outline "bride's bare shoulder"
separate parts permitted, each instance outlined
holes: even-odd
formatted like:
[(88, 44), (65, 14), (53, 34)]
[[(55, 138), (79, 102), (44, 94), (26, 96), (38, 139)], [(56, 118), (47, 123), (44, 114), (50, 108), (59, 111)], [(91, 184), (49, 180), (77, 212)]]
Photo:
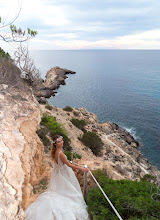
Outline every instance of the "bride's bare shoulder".
[(63, 152), (59, 150), (58, 152), (58, 149), (55, 153), (55, 157), (54, 155), (56, 163), (58, 164), (58, 155), (61, 153), (59, 152)]

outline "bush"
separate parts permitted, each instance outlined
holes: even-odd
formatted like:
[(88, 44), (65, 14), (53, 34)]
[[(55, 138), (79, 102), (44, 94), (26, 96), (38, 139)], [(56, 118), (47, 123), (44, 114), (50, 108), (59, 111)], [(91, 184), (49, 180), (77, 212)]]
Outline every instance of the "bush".
[(0, 59), (3, 58), (7, 59), (11, 59), (11, 58), (8, 52), (6, 53), (0, 46)]
[(40, 138), (43, 143), (44, 147), (44, 150), (46, 154), (50, 149), (51, 145), (51, 142), (46, 135), (47, 134), (47, 130), (44, 128), (40, 128), (40, 129), (36, 131), (36, 132)]
[(85, 120), (81, 120), (73, 118), (74, 119), (71, 119), (72, 124), (78, 128), (83, 131), (85, 130), (86, 131), (84, 128), (84, 127), (86, 124)]
[(49, 110), (52, 110), (54, 108), (50, 105), (45, 105), (45, 108)]
[(0, 84), (5, 84), (15, 88), (19, 88), (23, 90), (30, 89), (25, 87), (27, 86), (24, 85), (24, 82), (22, 78), (21, 77), (21, 72), (16, 65), (15, 65), (11, 59), (2, 58), (0, 55)]
[(58, 123), (54, 117), (49, 115), (45, 113), (42, 118), (40, 124), (46, 127), (47, 128), (51, 138), (55, 135), (59, 135), (63, 136), (64, 140), (64, 149), (66, 150), (70, 150), (72, 149), (70, 145), (70, 139), (68, 138), (66, 130), (64, 129), (60, 123)]
[(65, 106), (67, 107), (63, 108), (63, 110), (70, 112), (72, 112), (73, 109), (69, 106)]
[[(71, 151), (64, 151), (64, 153), (67, 157), (67, 159), (71, 161)], [(76, 153), (73, 153), (73, 159), (77, 159), (75, 158), (81, 159), (82, 157), (82, 156)]]
[[(109, 198), (123, 219), (135, 220), (142, 219), (160, 219), (160, 200), (153, 200), (152, 197), (153, 194), (160, 194), (160, 188), (155, 185), (145, 181), (140, 181), (140, 182), (128, 180), (114, 180), (108, 179), (106, 175), (98, 173), (98, 177), (97, 178), (99, 183), (103, 189), (106, 194)], [(91, 188), (88, 193), (87, 198), (87, 204), (92, 217), (97, 220), (113, 219), (117, 219), (116, 215), (107, 201), (99, 189), (100, 188)]]
[(99, 179), (99, 178), (103, 176), (103, 177), (107, 178), (107, 174), (106, 170), (96, 169), (98, 170), (94, 170), (93, 173), (93, 174), (98, 181)]
[(146, 181), (152, 183), (156, 183), (157, 180), (156, 177), (149, 174), (145, 174), (141, 179), (141, 181)]
[(100, 137), (94, 132), (88, 132), (84, 133), (84, 134), (80, 140), (87, 146), (89, 147), (96, 156), (100, 155), (103, 145), (103, 143)]

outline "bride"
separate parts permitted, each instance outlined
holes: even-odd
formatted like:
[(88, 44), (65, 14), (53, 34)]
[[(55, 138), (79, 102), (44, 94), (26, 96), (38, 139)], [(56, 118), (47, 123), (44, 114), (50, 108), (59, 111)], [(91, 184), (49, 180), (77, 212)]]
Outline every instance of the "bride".
[(88, 169), (77, 166), (70, 163), (67, 159), (63, 152), (61, 151), (63, 146), (63, 137), (58, 135), (53, 137), (53, 143), (51, 151), (51, 157), (55, 160), (55, 164), (52, 173), (49, 185), (46, 192), (42, 193), (37, 199), (37, 200), (28, 207), (25, 212), (26, 216), (25, 220), (88, 220), (88, 214), (86, 210), (87, 207), (85, 202), (77, 179), (71, 167), (87, 173)]

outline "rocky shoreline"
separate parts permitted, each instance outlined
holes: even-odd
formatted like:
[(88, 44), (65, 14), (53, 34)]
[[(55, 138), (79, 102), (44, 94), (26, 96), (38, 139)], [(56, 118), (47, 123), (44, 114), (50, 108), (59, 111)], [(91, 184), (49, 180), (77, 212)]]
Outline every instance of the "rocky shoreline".
[[(84, 108), (74, 108), (69, 112), (55, 106), (51, 106), (51, 110), (48, 109), (46, 104), (39, 104), (34, 95), (32, 89), (28, 88), (27, 90), (2, 84), (0, 86), (0, 119), (1, 125), (0, 130), (0, 175), (1, 179), (0, 184), (0, 194), (1, 198), (0, 211), (0, 219), (20, 220), (24, 218), (24, 210), (36, 199), (38, 195), (33, 193), (34, 185), (38, 183), (44, 177), (50, 178), (51, 173), (54, 163), (49, 154), (45, 154), (43, 145), (36, 132), (38, 130), (42, 115), (45, 113), (55, 117), (57, 122), (61, 123), (66, 130), (71, 142), (71, 146), (74, 152), (80, 154), (83, 158), (74, 160), (76, 163), (84, 165), (85, 164), (92, 170), (101, 169), (105, 170), (109, 178), (116, 179), (123, 179), (138, 180), (146, 174), (155, 175), (160, 183), (160, 171), (145, 158), (138, 149), (139, 143), (125, 130), (113, 122), (99, 123), (97, 117), (94, 113), (88, 111)], [(94, 131), (100, 137), (104, 144), (101, 152), (101, 156), (98, 157), (93, 154), (90, 148), (86, 147), (79, 139), (83, 134), (83, 131), (73, 125), (71, 121), (74, 118), (86, 121), (85, 129), (88, 131)], [(58, 86), (63, 83), (64, 78), (67, 71), (63, 70), (62, 78), (58, 78), (54, 71), (49, 71), (54, 73), (54, 79), (57, 78), (56, 85)], [(46, 88), (53, 88), (54, 80), (47, 82), (46, 78)], [(78, 178), (82, 187), (83, 179), (82, 173), (78, 173)], [(92, 180), (88, 176), (88, 187), (92, 186)], [(57, 68), (56, 72), (62, 69)]]
[[(42, 113), (47, 112), (52, 115), (64, 126), (67, 131), (68, 135), (71, 140), (71, 144), (73, 151), (82, 155), (80, 163), (84, 163), (93, 169), (97, 168), (105, 169), (110, 177), (114, 179), (133, 179), (131, 180), (139, 179), (146, 174), (148, 174), (156, 176), (158, 181), (160, 181), (160, 171), (147, 160), (138, 149), (139, 144), (130, 133), (120, 127), (116, 124), (111, 122), (99, 123), (97, 117), (94, 113), (89, 112), (84, 108), (74, 108), (71, 112), (67, 112), (62, 109), (53, 106), (53, 109), (50, 111), (45, 109), (45, 106), (41, 105), (40, 106)], [(88, 131), (93, 131), (97, 133), (102, 140), (104, 144), (102, 152), (101, 157), (97, 157), (92, 153), (90, 149), (86, 147), (79, 141), (78, 137), (84, 133), (74, 126), (71, 122), (71, 118), (76, 118), (80, 120), (85, 120), (86, 124), (85, 129)]]
[[(105, 163), (104, 161), (110, 161), (111, 166), (113, 170), (116, 170), (110, 174), (111, 178), (121, 178), (138, 179), (146, 174), (155, 175), (160, 182), (160, 174), (159, 170), (146, 159), (138, 149), (139, 143), (130, 133), (116, 124), (111, 122), (101, 123), (98, 122), (97, 116), (93, 113), (88, 112), (85, 108), (78, 109), (73, 109), (74, 114), (70, 113), (67, 113), (67, 118), (64, 118), (64, 110), (60, 115), (61, 109), (57, 108), (54, 106), (52, 107), (56, 110), (49, 113), (58, 119), (59, 117), (59, 122), (65, 126), (67, 121), (70, 125), (70, 127), (66, 126), (67, 133), (70, 133), (70, 129), (73, 125), (69, 123), (72, 118), (76, 118), (80, 120), (84, 120), (88, 123), (85, 128), (88, 131), (94, 131), (100, 136), (104, 143), (103, 156), (100, 158), (103, 160), (103, 164)], [(58, 67), (54, 67), (49, 70), (46, 75), (46, 79), (44, 83), (42, 91), (51, 91), (55, 93), (55, 89), (59, 88), (60, 85), (65, 85), (65, 79), (67, 78), (66, 74), (76, 74), (72, 71)], [(47, 110), (42, 107), (46, 102), (40, 102), (41, 110), (43, 113)], [(84, 146), (84, 149), (89, 150)], [(72, 147), (75, 152), (74, 146)], [(93, 152), (91, 156), (93, 158)], [(113, 175), (116, 173), (118, 175)], [(78, 139), (76, 143), (77, 145)], [(72, 115), (72, 117), (69, 116)]]
[(35, 96), (37, 97), (37, 101), (44, 104), (48, 102), (47, 101), (46, 98), (50, 98), (50, 97), (55, 95), (56, 94), (55, 90), (59, 88), (60, 85), (66, 85), (65, 80), (67, 77), (68, 79), (67, 74), (75, 74), (76, 72), (66, 69), (58, 67), (53, 67), (55, 68), (51, 68), (46, 74), (46, 79), (42, 84), (41, 88), (37, 91), (34, 92)]

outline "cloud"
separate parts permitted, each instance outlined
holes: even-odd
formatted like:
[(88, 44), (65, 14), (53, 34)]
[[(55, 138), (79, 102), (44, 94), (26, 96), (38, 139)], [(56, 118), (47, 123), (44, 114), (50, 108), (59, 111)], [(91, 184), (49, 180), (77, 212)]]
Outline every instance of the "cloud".
[(31, 41), (31, 48), (56, 49), (83, 49), (100, 48), (105, 49), (109, 48), (140, 49), (146, 48), (159, 49), (159, 31), (160, 15), (159, 13), (160, 1), (154, 0), (136, 0), (132, 1), (124, 0), (75, 0), (7, 0), (1, 0), (0, 5), (1, 10), (0, 15), (6, 16), (8, 20), (15, 17), (19, 9), (18, 2), (22, 1), (22, 10), (15, 24), (23, 29), (30, 28), (39, 32), (35, 39)]
[(58, 38), (71, 39), (78, 38), (79, 35), (78, 34), (70, 33), (61, 33), (57, 34), (49, 34), (45, 36), (48, 38)]
[(49, 45), (50, 45), (50, 49), (160, 49), (160, 29), (155, 29), (157, 30), (152, 30), (139, 33), (132, 34), (119, 37), (116, 37), (111, 39), (107, 39), (96, 41), (75, 40), (71, 40), (64, 41), (66, 40), (47, 41), (43, 41), (36, 39), (33, 40), (36, 42), (41, 42), (44, 48), (44, 44)]

